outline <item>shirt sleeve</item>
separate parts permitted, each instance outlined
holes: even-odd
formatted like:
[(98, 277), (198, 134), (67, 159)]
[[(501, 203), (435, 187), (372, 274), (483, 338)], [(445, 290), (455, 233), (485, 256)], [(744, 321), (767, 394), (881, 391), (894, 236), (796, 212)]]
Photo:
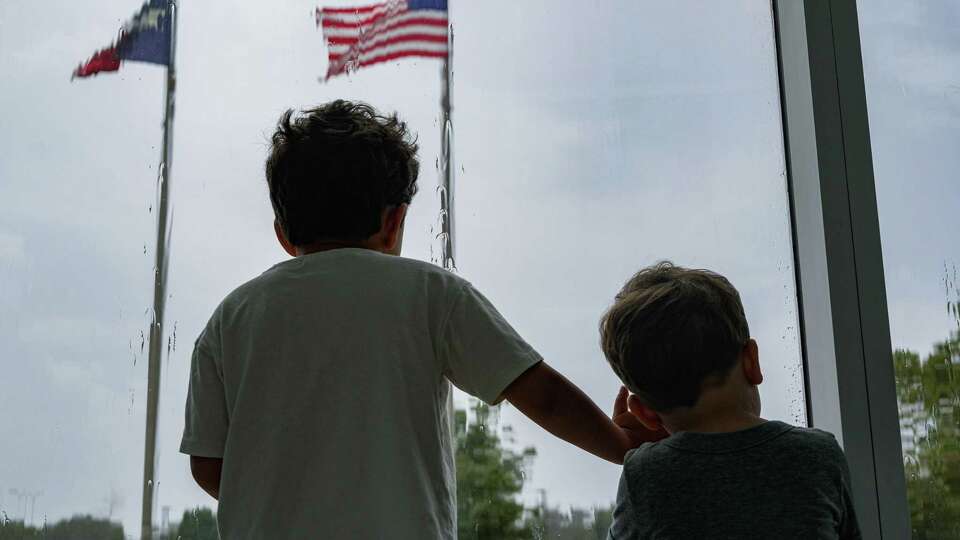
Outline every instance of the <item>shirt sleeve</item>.
[(611, 525), (606, 538), (608, 540), (623, 540), (639, 538), (635, 520), (635, 513), (630, 496), (626, 471), (626, 467), (624, 467), (621, 477), (616, 501), (613, 512)]
[(229, 424), (222, 373), (218, 367), (215, 357), (204, 343), (204, 337), (202, 334), (193, 348), (189, 386), (185, 409), (185, 425), (180, 449), (181, 453), (199, 457), (222, 458)]
[(455, 298), (437, 348), (445, 376), (457, 387), (489, 404), (494, 404), (499, 401), (503, 392), (517, 377), (542, 360), (541, 356), (517, 334), (486, 298), (469, 284), (463, 284)]

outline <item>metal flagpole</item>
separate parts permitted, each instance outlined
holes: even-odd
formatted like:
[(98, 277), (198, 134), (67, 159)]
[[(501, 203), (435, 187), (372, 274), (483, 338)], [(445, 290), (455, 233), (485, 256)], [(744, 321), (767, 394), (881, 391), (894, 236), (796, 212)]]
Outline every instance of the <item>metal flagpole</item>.
[(451, 25), (449, 29), (447, 58), (443, 62), (441, 74), (442, 80), (442, 94), (441, 98), (442, 120), (442, 130), (441, 165), (443, 169), (441, 196), (441, 232), (444, 240), (442, 252), (443, 259), (442, 266), (448, 270), (455, 270), (455, 253), (454, 191), (454, 172), (452, 138), (452, 98), (451, 93), (452, 73), (451, 66), (453, 58), (453, 47), (454, 37)]
[[(449, 22), (449, 1), (448, 4), (448, 52), (441, 69), (442, 87), (441, 102), (442, 126), (441, 156), (443, 171), (441, 197), (441, 231), (443, 239), (442, 254), (442, 267), (450, 271), (455, 271), (454, 208), (452, 134), (452, 104), (451, 87), (452, 73), (451, 66), (453, 58), (453, 29)], [(453, 399), (453, 392), (449, 391), (447, 395), (447, 410), (449, 430), (451, 438), (455, 437), (455, 409)], [(450, 442), (455, 448), (455, 439)]]
[(149, 347), (145, 434), (143, 491), (142, 504), (141, 540), (151, 540), (153, 536), (152, 518), (156, 485), (156, 446), (164, 313), (166, 295), (168, 204), (168, 198), (172, 157), (172, 143), (176, 80), (175, 59), (178, 7), (175, 0), (170, 0), (170, 48), (164, 101), (165, 113), (163, 125), (162, 153), (157, 182), (159, 203), (158, 205), (153, 308), (153, 314), (149, 335)]

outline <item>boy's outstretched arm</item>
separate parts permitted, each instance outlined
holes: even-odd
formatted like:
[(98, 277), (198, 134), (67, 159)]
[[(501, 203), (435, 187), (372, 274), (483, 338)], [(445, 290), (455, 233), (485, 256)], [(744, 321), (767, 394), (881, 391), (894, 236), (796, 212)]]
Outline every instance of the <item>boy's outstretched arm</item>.
[[(648, 441), (659, 440), (664, 435), (646, 430), (637, 422), (621, 422), (624, 426), (619, 425), (598, 408), (596, 404), (576, 386), (544, 362), (540, 362), (525, 372), (506, 388), (502, 396), (529, 418), (552, 434), (597, 456), (617, 464), (622, 464), (626, 452)], [(626, 398), (622, 390), (615, 407), (614, 416), (619, 419), (626, 411)]]

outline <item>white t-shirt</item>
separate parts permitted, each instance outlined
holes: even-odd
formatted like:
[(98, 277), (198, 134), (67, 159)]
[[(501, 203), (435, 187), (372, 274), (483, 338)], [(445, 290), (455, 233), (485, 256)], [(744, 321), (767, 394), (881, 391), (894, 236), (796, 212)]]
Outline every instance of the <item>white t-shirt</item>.
[(455, 469), (447, 401), (451, 382), (487, 403), (496, 402), (508, 385), (542, 358), (524, 342), (488, 301), (465, 280), (430, 264), (362, 249), (339, 249), (302, 256), (279, 264), (232, 292), (217, 308), (194, 348), (181, 452), (196, 456), (223, 458), (218, 516), (221, 538), (456, 539)]

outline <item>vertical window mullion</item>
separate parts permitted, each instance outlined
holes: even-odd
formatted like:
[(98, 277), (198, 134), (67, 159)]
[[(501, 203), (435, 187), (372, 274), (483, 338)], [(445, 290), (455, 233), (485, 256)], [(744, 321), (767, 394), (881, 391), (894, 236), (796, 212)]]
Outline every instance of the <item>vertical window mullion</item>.
[(865, 538), (909, 538), (910, 530), (901, 449), (870, 145), (856, 9), (854, 2), (774, 0), (786, 147), (803, 330), (803, 344), (811, 425), (834, 433), (842, 443), (850, 463), (852, 488)]

